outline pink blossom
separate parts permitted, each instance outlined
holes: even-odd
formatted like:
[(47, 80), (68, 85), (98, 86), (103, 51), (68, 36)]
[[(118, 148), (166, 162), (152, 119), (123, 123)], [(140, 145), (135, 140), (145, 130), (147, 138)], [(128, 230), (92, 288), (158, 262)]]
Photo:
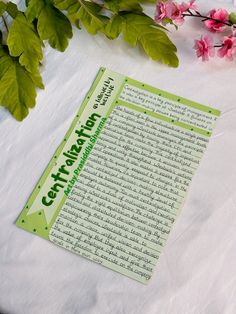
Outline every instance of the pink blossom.
[(190, 2), (188, 3), (183, 2), (181, 5), (174, 1), (170, 0), (166, 2), (164, 2), (160, 0), (157, 3), (156, 8), (155, 21), (159, 23), (161, 22), (165, 22), (165, 19), (169, 19), (175, 23), (177, 25), (182, 25), (184, 21), (184, 19), (183, 12), (188, 11), (186, 10), (193, 9), (193, 10), (197, 9), (195, 2), (195, 0), (190, 0)]
[(183, 12), (180, 5), (178, 3), (174, 2), (172, 4), (172, 10), (171, 15), (170, 17), (173, 22), (175, 22), (176, 25), (182, 25), (184, 21)]
[(197, 57), (200, 58), (201, 56), (202, 60), (203, 61), (208, 61), (209, 59), (209, 57), (213, 57), (215, 53), (215, 49), (214, 47), (212, 38), (210, 36), (206, 35), (207, 36), (202, 36), (199, 40), (195, 40), (195, 43), (194, 48), (196, 51)]
[(160, 22), (165, 22), (165, 19), (169, 19), (175, 23), (175, 24), (180, 25), (184, 22), (184, 18), (182, 13), (183, 13), (179, 4), (173, 1), (169, 0), (170, 1), (164, 2), (158, 1), (156, 7), (155, 21), (159, 23)]
[[(215, 32), (221, 32), (224, 30), (225, 26), (224, 22), (225, 23), (228, 22), (229, 18), (229, 13), (224, 9), (214, 9), (210, 11), (209, 12), (207, 16), (216, 20), (206, 20), (204, 23), (205, 25), (210, 31)], [(217, 20), (219, 21), (214, 21)], [(222, 22), (224, 23), (221, 23)]]
[(189, 3), (183, 2), (182, 3), (180, 6), (181, 11), (184, 12), (188, 11), (189, 10), (196, 10), (198, 9), (196, 3), (195, 5), (195, 0), (190, 0)]
[(171, 18), (172, 10), (172, 1), (163, 2), (159, 1), (158, 1), (156, 6), (155, 21), (158, 23), (162, 22), (167, 18)]
[(222, 44), (222, 47), (218, 50), (217, 55), (221, 58), (226, 58), (226, 60), (232, 61), (233, 59), (233, 55), (236, 51), (236, 38), (234, 36), (234, 34), (230, 36), (229, 37), (225, 36)]

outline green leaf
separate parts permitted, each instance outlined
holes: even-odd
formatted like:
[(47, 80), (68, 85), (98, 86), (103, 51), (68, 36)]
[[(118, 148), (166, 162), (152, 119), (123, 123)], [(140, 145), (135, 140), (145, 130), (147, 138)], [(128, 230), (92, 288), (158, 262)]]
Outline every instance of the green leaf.
[(79, 0), (73, 1), (75, 0), (54, 0), (54, 3), (57, 8), (63, 10), (67, 10), (68, 16), (72, 23), (79, 27), (79, 22), (81, 22), (86, 29), (90, 34), (95, 34), (99, 31), (103, 32), (106, 25), (109, 19), (107, 17), (100, 14), (102, 7), (95, 3), (89, 1)]
[(59, 10), (68, 10), (71, 6), (76, 5), (78, 4), (79, 8), (80, 6), (77, 0), (54, 0), (53, 3)]
[(44, 89), (44, 84), (43, 84), (41, 75), (39, 71), (38, 70), (34, 71), (36, 72), (30, 73), (31, 78), (36, 86), (42, 89)]
[(11, 56), (15, 57), (19, 57), (20, 64), (25, 66), (25, 67), (29, 72), (33, 72), (37, 71), (39, 64), (43, 57), (41, 43), (40, 39), (35, 31), (34, 25), (29, 22), (23, 14), (23, 13), (19, 12), (14, 20), (12, 25), (9, 31), (7, 42)]
[(104, 0), (106, 7), (116, 13), (123, 11), (140, 12), (144, 11), (139, 3), (139, 0), (128, 0), (130, 1), (124, 0), (116, 0), (118, 1), (110, 0)]
[(178, 67), (178, 59), (176, 55), (176, 48), (174, 44), (170, 40), (166, 34), (159, 25), (155, 23), (152, 19), (144, 14), (139, 15), (137, 14), (130, 13), (122, 16), (123, 20), (122, 26), (122, 30), (123, 36), (125, 41), (132, 46), (137, 46), (135, 45), (140, 44), (148, 56), (150, 56), (153, 60), (157, 60), (163, 63), (174, 67)]
[(87, 31), (92, 34), (96, 34), (98, 30), (100, 30), (104, 27), (103, 21), (99, 15), (101, 8), (100, 6), (95, 4), (96, 3), (91, 3), (87, 1), (80, 1), (80, 8), (77, 13), (76, 16), (83, 24)]
[(18, 58), (11, 57), (6, 46), (0, 45), (0, 104), (9, 110), (16, 119), (20, 121), (24, 119), (28, 114), (29, 108), (35, 107), (36, 91), (36, 86), (43, 87), (40, 76), (38, 78), (37, 73), (33, 74), (29, 72), (18, 62)]
[(30, 0), (29, 3), (25, 12), (25, 15), (27, 19), (31, 24), (35, 18), (38, 18), (41, 12), (45, 5), (45, 2), (41, 0)]
[[(89, 33), (95, 34), (99, 31), (103, 32), (108, 38), (113, 39), (117, 38), (122, 31), (125, 41), (132, 46), (141, 45), (147, 55), (156, 60), (174, 67), (178, 67), (178, 59), (176, 55), (176, 48), (164, 31), (166, 30), (164, 27), (154, 22), (154, 20), (144, 14), (138, 0), (132, 0), (128, 1), (122, 0), (106, 0), (104, 1), (106, 8), (112, 10), (116, 13), (110, 17), (108, 22), (101, 14), (102, 6), (88, 1), (80, 0), (54, 0), (56, 7), (60, 9), (67, 10), (69, 19), (78, 26), (81, 21)], [(132, 13), (128, 11), (132, 9)], [(136, 8), (138, 12), (135, 12)]]
[(31, 23), (37, 17), (37, 29), (41, 40), (48, 40), (51, 47), (58, 49), (59, 51), (63, 51), (67, 48), (68, 44), (68, 39), (72, 38), (72, 28), (70, 23), (67, 17), (49, 2), (44, 0), (31, 0), (27, 9), (25, 13), (28, 19)]
[(0, 16), (4, 15), (3, 14), (6, 10), (7, 6), (4, 2), (0, 1)]
[(236, 13), (235, 12), (231, 12), (233, 13), (230, 13), (229, 17), (229, 21), (233, 24), (236, 24)]
[(6, 10), (13, 19), (15, 19), (18, 13), (19, 12), (16, 4), (11, 2), (8, 2), (6, 8)]
[(109, 22), (106, 26), (105, 31), (106, 36), (110, 39), (114, 39), (118, 37), (122, 29), (122, 24), (123, 20), (121, 16), (115, 14), (115, 15), (112, 16)]
[[(157, 1), (157, 0), (139, 0), (139, 2), (144, 3), (152, 3), (150, 4), (155, 3), (156, 5)], [(166, 1), (161, 1), (164, 2)]]

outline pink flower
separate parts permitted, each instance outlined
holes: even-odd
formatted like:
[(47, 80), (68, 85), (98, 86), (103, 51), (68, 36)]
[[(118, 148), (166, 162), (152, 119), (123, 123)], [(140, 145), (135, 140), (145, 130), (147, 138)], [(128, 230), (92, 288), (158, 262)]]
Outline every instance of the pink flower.
[(195, 3), (195, 0), (190, 0), (190, 2), (188, 3), (183, 2), (181, 5), (174, 1), (170, 0), (166, 1), (168, 2), (163, 2), (163, 0), (159, 0), (157, 3), (156, 8), (155, 21), (158, 23), (163, 22), (161, 23), (165, 23), (165, 20), (169, 20), (168, 19), (177, 25), (182, 25), (184, 21), (184, 18), (183, 13), (188, 10), (191, 9), (195, 10), (197, 7)]
[(184, 22), (184, 18), (182, 14), (183, 13), (179, 4), (173, 1), (170, 0), (166, 2), (158, 1), (156, 7), (155, 21), (158, 23), (163, 22), (161, 23), (165, 23), (165, 20), (168, 19), (174, 22), (175, 24), (180, 25)]
[(195, 0), (190, 0), (190, 2), (188, 3), (182, 2), (182, 4), (180, 6), (181, 11), (184, 12), (188, 11), (189, 10), (196, 10), (198, 9), (196, 3), (195, 5)]
[(225, 36), (222, 44), (222, 47), (218, 50), (217, 55), (221, 58), (226, 58), (226, 60), (232, 61), (233, 59), (233, 55), (236, 51), (236, 38), (234, 36), (234, 34), (230, 36), (229, 37)]
[(215, 53), (215, 50), (212, 39), (211, 37), (206, 35), (207, 36), (202, 36), (200, 40), (195, 40), (194, 50), (195, 48), (197, 56), (199, 59), (201, 56), (202, 60), (203, 61), (208, 61), (209, 59), (209, 57), (213, 57)]
[(172, 11), (172, 1), (163, 2), (159, 1), (158, 1), (156, 6), (155, 21), (158, 23), (162, 22), (167, 18), (169, 18), (170, 19)]
[[(224, 9), (214, 9), (210, 11), (209, 12), (207, 16), (214, 19), (215, 20), (206, 20), (204, 23), (205, 25), (210, 31), (215, 32), (221, 32), (223, 31), (225, 27), (225, 23), (228, 22), (229, 18), (229, 13)], [(223, 23), (221, 23), (222, 21)]]
[(178, 3), (174, 2), (172, 4), (172, 10), (171, 15), (170, 17), (173, 22), (175, 22), (176, 25), (182, 25), (184, 21), (183, 12), (180, 5)]

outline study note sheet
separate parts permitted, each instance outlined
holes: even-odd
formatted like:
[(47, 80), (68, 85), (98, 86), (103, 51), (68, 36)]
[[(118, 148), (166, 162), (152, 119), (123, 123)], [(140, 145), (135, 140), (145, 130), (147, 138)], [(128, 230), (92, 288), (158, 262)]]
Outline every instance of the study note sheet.
[(216, 121), (220, 114), (219, 110), (194, 102), (153, 87), (107, 69), (101, 68), (69, 129), (52, 158), (16, 222), (18, 226), (50, 241), (63, 248), (145, 284), (149, 281), (174, 223), (182, 207), (189, 186), (211, 136)]

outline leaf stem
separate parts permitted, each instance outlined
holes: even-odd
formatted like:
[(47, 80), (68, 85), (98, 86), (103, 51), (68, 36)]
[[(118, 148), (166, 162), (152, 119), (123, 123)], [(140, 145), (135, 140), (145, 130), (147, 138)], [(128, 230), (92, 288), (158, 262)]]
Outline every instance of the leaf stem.
[(7, 31), (8, 33), (9, 31), (9, 30), (6, 20), (4, 16), (4, 14), (3, 12), (2, 19), (5, 27)]

